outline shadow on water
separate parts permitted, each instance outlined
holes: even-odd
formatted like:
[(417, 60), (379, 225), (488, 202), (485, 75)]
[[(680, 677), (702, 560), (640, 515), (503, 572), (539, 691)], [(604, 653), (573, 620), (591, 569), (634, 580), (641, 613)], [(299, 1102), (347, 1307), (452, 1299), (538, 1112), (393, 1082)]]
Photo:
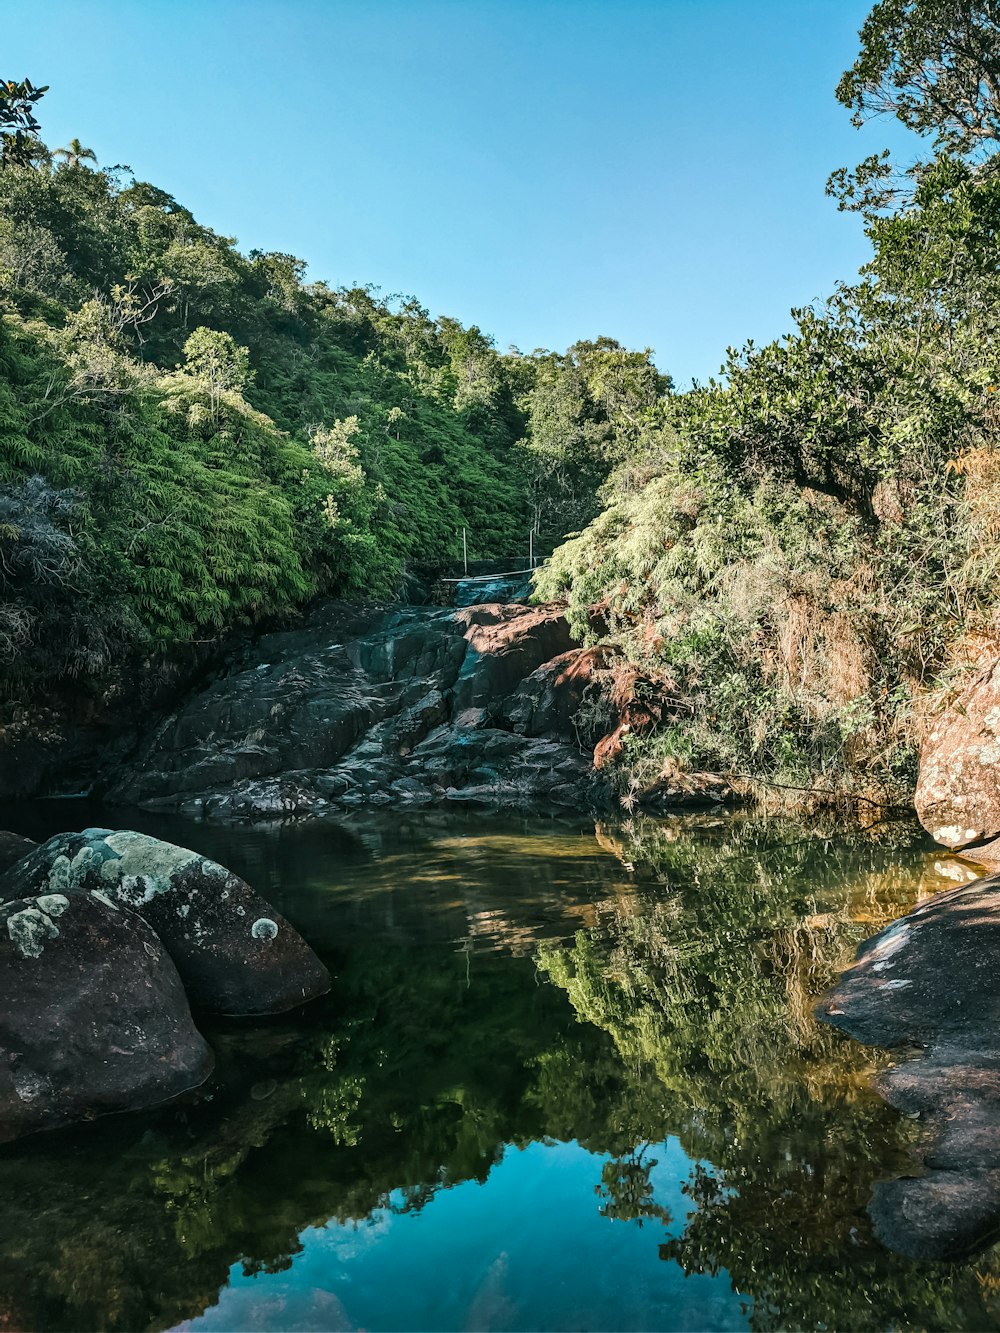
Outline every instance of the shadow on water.
[[(130, 813), (134, 825), (213, 856), (248, 878), (302, 930), (336, 973), (332, 995), (295, 1015), (249, 1024), (205, 1022), (220, 1063), (211, 1084), (172, 1107), (28, 1140), (0, 1152), (0, 1329), (301, 1329), (978, 1328), (1000, 1326), (1000, 1257), (992, 1251), (958, 1265), (923, 1264), (892, 1254), (873, 1241), (866, 1211), (874, 1181), (912, 1170), (913, 1128), (869, 1091), (878, 1056), (812, 1019), (813, 1004), (865, 937), (961, 872), (902, 830), (890, 839), (752, 819), (648, 821), (610, 827), (430, 812), (283, 826), (225, 828)], [(121, 817), (66, 804), (0, 811), (0, 823), (33, 836)]]

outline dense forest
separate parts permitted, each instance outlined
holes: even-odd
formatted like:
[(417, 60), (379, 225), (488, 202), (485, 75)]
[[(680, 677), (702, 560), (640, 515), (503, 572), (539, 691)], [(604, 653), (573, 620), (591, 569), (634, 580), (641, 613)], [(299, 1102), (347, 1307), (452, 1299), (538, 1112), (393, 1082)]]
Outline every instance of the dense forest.
[(854, 282), (841, 284), (825, 304), (794, 311), (795, 331), (768, 346), (729, 350), (721, 379), (654, 405), (635, 447), (603, 486), (604, 511), (578, 537), (561, 547), (540, 582), (545, 596), (567, 595), (581, 633), (594, 624), (587, 609), (597, 601), (624, 656), (643, 667), (667, 725), (631, 739), (626, 774), (637, 785), (667, 768), (731, 773), (753, 790), (897, 803), (909, 800), (921, 730), (959, 678), (997, 643), (1000, 531), (1000, 6), (988, 0), (880, 0), (861, 29), (861, 54), (835, 90), (857, 122), (887, 112), (933, 143), (931, 152), (905, 170), (881, 153), (831, 175), (827, 191), (863, 216), (873, 255)]
[(322, 592), (352, 598), (390, 598), (456, 561), (467, 529), (469, 558), (527, 556), (530, 529), (540, 551), (596, 514), (596, 487), (630, 450), (636, 419), (670, 388), (645, 352), (631, 353), (607, 337), (577, 344), (565, 353), (500, 354), (480, 330), (433, 318), (413, 299), (382, 299), (371, 289), (336, 290), (305, 278), (305, 263), (287, 254), (242, 253), (169, 195), (120, 167), (103, 170), (78, 140), (52, 152), (38, 136), (41, 90), (27, 81), (0, 83), (0, 493), (0, 640), (7, 708), (41, 685), (77, 684), (99, 690), (103, 679), (128, 653), (168, 651), (289, 610)]
[(679, 394), (644, 352), (602, 337), (556, 352), (501, 353), (478, 328), (431, 316), (417, 301), (307, 281), (303, 262), (287, 254), (249, 252), (197, 221), (181, 203), (121, 167), (102, 169), (79, 142), (51, 151), (40, 138), (41, 90), (27, 82), (0, 84), (0, 630), (6, 722), (40, 689), (100, 689), (120, 660), (207, 642), (324, 594), (391, 599), (456, 560), (466, 527), (472, 556), (498, 558), (522, 552), (530, 529), (553, 558), (537, 580), (539, 597), (566, 598), (580, 637), (602, 637), (649, 697), (658, 724), (629, 736), (620, 778), (624, 796), (668, 772), (717, 771), (748, 790), (890, 804), (909, 798), (922, 726), (952, 686), (996, 639), (1000, 474), (996, 445), (1000, 414), (1000, 10), (992, 0), (879, 0), (862, 30), (860, 55), (835, 92), (857, 120), (891, 113), (930, 145), (922, 160), (903, 169), (883, 154), (830, 176), (829, 192), (863, 216), (873, 257), (854, 281), (840, 285), (827, 302), (793, 312), (795, 331), (769, 346), (730, 349), (719, 379)]

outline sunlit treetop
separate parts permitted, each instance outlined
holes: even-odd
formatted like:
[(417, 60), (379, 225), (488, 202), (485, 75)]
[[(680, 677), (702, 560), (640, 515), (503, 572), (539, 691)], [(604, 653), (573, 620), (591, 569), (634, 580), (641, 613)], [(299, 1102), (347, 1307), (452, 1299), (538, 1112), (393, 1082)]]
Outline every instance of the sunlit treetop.
[(837, 99), (854, 110), (854, 123), (859, 126), (870, 117), (887, 113), (896, 116), (905, 126), (922, 134), (934, 134), (936, 148), (962, 155), (995, 151), (1000, 139), (1000, 2), (996, 0), (878, 0), (860, 31), (861, 51), (853, 66), (844, 73), (837, 88)]

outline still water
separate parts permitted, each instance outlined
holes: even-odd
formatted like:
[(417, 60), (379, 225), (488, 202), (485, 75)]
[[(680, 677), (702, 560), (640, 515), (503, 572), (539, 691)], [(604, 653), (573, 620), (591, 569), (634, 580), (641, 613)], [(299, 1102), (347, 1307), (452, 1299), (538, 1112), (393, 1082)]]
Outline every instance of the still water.
[(861, 833), (759, 819), (644, 821), (608, 826), (456, 813), (387, 814), (301, 825), (231, 828), (62, 805), (0, 810), (0, 825), (37, 837), (89, 823), (128, 824), (210, 854), (247, 878), (296, 924), (335, 972), (332, 995), (293, 1015), (265, 1022), (203, 1023), (220, 1059), (213, 1082), (173, 1107), (28, 1140), (0, 1151), (0, 1329), (369, 1330), (868, 1329), (1000, 1327), (1000, 1252), (949, 1265), (903, 1260), (872, 1239), (866, 1209), (873, 1181), (913, 1170), (914, 1131), (868, 1089), (881, 1056), (814, 1022), (812, 1007), (863, 938), (960, 872), (908, 830)]

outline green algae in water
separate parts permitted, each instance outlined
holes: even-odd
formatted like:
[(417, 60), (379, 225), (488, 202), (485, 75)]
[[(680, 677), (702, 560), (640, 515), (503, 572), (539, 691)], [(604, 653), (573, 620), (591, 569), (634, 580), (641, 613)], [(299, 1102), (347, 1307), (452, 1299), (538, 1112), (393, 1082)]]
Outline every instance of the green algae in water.
[[(1000, 1326), (1000, 1255), (990, 1251), (959, 1265), (921, 1264), (890, 1253), (872, 1239), (866, 1208), (874, 1180), (911, 1171), (914, 1130), (869, 1090), (880, 1057), (813, 1019), (813, 1005), (865, 936), (965, 870), (901, 831), (891, 840), (772, 821), (643, 821), (607, 828), (431, 812), (302, 825), (228, 829), (142, 814), (140, 828), (211, 856), (245, 876), (305, 933), (336, 976), (329, 998), (268, 1023), (204, 1025), (220, 1061), (214, 1081), (179, 1105), (26, 1141), (0, 1152), (0, 1327), (40, 1329), (474, 1329), (979, 1328)], [(0, 821), (36, 836), (95, 819), (66, 805), (5, 812)], [(137, 822), (105, 811), (99, 822)]]

